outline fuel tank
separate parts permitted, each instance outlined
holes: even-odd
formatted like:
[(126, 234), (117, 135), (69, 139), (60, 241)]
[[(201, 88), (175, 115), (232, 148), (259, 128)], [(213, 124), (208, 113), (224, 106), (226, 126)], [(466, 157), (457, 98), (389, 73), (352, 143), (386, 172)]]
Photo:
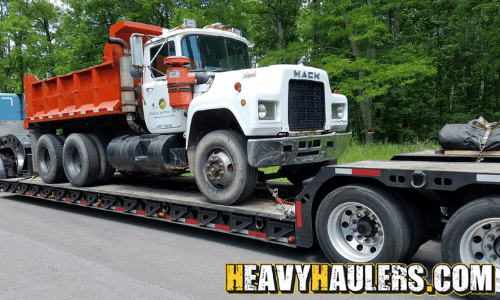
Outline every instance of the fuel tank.
[(149, 134), (147, 135), (133, 136), (127, 135), (115, 138), (109, 144), (107, 148), (107, 157), (110, 164), (119, 171), (159, 173), (175, 173), (187, 167), (187, 161), (184, 146), (185, 140), (179, 135), (159, 135)]

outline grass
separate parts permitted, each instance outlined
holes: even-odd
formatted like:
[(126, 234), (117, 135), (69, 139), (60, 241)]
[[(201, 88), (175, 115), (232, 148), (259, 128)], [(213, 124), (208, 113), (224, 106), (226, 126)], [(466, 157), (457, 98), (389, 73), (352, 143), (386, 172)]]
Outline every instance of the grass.
[[(356, 161), (369, 160), (390, 160), (394, 155), (425, 150), (436, 150), (439, 146), (436, 142), (414, 143), (406, 143), (400, 144), (384, 143), (361, 144), (352, 140), (349, 146), (346, 150), (338, 159), (338, 164)], [(274, 167), (262, 168), (258, 169), (266, 174), (276, 173), (280, 167)], [(286, 178), (272, 180), (277, 181), (288, 182)], [(188, 174), (184, 174), (184, 176), (193, 176), (189, 172)]]
[(338, 158), (338, 163), (344, 163), (365, 160), (390, 160), (394, 155), (425, 150), (436, 150), (439, 146), (436, 142), (416, 143), (405, 143), (401, 144), (383, 143), (362, 144), (352, 141), (346, 151)]

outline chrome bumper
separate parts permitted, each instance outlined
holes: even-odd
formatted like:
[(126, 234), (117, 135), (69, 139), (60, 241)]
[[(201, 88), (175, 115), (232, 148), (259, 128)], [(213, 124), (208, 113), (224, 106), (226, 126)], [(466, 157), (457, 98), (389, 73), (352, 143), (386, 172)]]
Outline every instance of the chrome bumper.
[(290, 165), (310, 163), (336, 159), (345, 151), (349, 144), (351, 137), (351, 132), (339, 134), (335, 133), (320, 135), (264, 139), (249, 139), (247, 145), (248, 161), (251, 166), (256, 167), (264, 167)]

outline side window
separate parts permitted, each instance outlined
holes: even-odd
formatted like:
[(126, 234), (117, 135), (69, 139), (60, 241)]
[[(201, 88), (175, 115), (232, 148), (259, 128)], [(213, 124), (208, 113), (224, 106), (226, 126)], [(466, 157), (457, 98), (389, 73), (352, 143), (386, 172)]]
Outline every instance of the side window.
[[(161, 73), (166, 73), (166, 66), (164, 63), (164, 59), (169, 56), (176, 56), (175, 46), (175, 42), (171, 41), (162, 46), (161, 44), (150, 49), (150, 57), (151, 59), (156, 55), (156, 58), (151, 62), (151, 66), (155, 69), (152, 69), (152, 77), (157, 77), (166, 76)], [(159, 51), (158, 56), (155, 54)]]

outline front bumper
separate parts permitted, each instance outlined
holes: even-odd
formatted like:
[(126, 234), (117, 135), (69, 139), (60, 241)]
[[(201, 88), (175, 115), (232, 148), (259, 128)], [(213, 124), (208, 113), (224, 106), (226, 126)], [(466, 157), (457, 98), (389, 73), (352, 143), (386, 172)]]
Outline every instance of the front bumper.
[(254, 167), (262, 167), (279, 166), (301, 164), (325, 161), (326, 160), (333, 160), (339, 157), (347, 148), (351, 137), (351, 132), (339, 134), (335, 133), (320, 135), (264, 139), (250, 139), (247, 144), (248, 160), (250, 165)]

